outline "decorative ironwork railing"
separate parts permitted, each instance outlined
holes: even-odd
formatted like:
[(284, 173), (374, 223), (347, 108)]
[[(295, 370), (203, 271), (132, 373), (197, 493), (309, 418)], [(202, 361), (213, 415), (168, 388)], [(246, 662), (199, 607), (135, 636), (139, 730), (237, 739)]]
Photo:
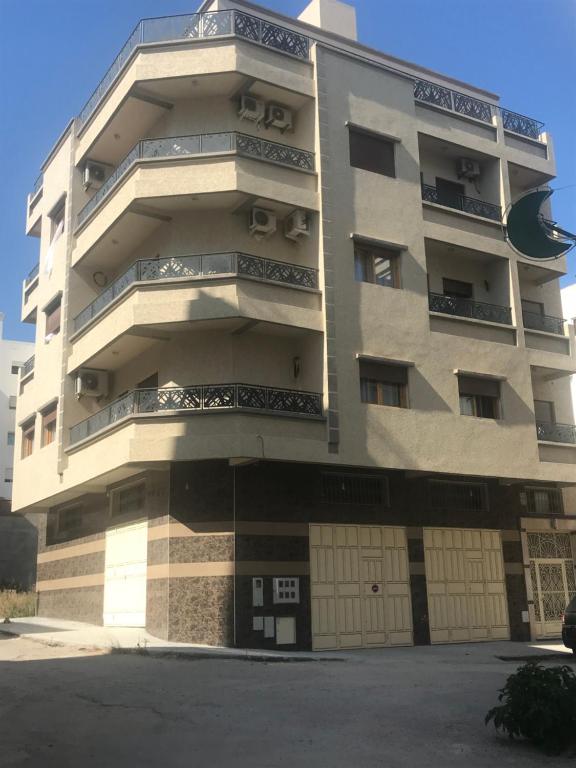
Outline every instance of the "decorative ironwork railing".
[(77, 214), (77, 226), (81, 225), (97, 206), (105, 198), (134, 163), (141, 159), (184, 157), (223, 152), (234, 152), (239, 155), (306, 171), (314, 171), (315, 162), (313, 153), (286, 145), (235, 132), (216, 133), (145, 140), (136, 144), (111, 175)]
[(414, 81), (414, 96), (416, 100), (471, 117), (489, 124), (493, 124), (493, 117), (497, 110), (501, 112), (504, 129), (539, 141), (544, 123), (497, 106), (462, 93), (428, 81), (419, 79)]
[(488, 202), (458, 194), (442, 194), (436, 187), (426, 184), (422, 184), (422, 196), (423, 200), (466, 212), (478, 216), (500, 222), (501, 220), (501, 207)]
[(244, 384), (218, 384), (216, 385), (201, 385), (178, 388), (142, 389), (129, 392), (86, 419), (70, 428), (70, 444), (72, 445), (93, 435), (132, 415), (187, 411), (199, 412), (231, 410), (258, 411), (299, 416), (322, 416), (322, 396), (317, 393)]
[(30, 271), (25, 279), (24, 284), (26, 289), (39, 275), (39, 264), (36, 264)]
[(524, 310), (522, 313), (524, 325), (526, 329), (543, 331), (561, 336), (565, 336), (565, 319)]
[(536, 427), (538, 440), (545, 441), (565, 443), (572, 444), (576, 444), (576, 425), (547, 422), (536, 422)]
[(238, 37), (307, 61), (310, 55), (310, 39), (294, 31), (237, 10), (224, 10), (212, 12), (144, 19), (139, 22), (97, 87), (79, 114), (78, 120), (80, 127), (87, 121), (139, 45), (146, 44), (231, 36)]
[(508, 325), (512, 324), (511, 308), (507, 307), (483, 302), (479, 302), (468, 299), (455, 297), (434, 293), (429, 293), (429, 303), (430, 311), (502, 324)]
[(317, 289), (318, 285), (318, 273), (316, 269), (254, 256), (237, 252), (179, 256), (154, 259), (138, 260), (124, 273), (101, 293), (96, 299), (73, 319), (74, 333), (82, 328), (104, 309), (111, 304), (131, 285), (140, 281), (205, 278), (216, 278), (228, 275), (246, 277), (276, 282), (296, 287)]
[(35, 357), (33, 354), (22, 366), (20, 370), (20, 378), (23, 378), (30, 374), (34, 370), (35, 364)]

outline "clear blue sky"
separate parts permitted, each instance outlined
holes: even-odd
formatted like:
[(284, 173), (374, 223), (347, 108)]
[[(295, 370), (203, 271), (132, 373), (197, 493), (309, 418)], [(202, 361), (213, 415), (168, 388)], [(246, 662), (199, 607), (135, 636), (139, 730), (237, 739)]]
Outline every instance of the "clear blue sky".
[[(38, 260), (38, 240), (24, 236), (26, 199), (46, 155), (70, 118), (77, 114), (140, 18), (194, 12), (200, 2), (173, 0), (0, 0), (0, 62), (1, 92), (0, 145), (2, 156), (1, 206), (0, 310), (5, 312), (5, 338), (32, 339), (32, 328), (19, 323), (22, 279)], [(576, 0), (366, 0), (352, 0), (357, 9), (360, 41), (376, 48), (498, 93), (507, 108), (544, 121), (554, 137), (558, 169), (557, 188), (576, 184)], [(568, 230), (576, 231), (576, 186), (555, 194), (554, 217)], [(263, 4), (288, 15), (298, 15), (308, 0), (268, 0)], [(576, 279), (576, 256), (573, 252), (565, 285)]]

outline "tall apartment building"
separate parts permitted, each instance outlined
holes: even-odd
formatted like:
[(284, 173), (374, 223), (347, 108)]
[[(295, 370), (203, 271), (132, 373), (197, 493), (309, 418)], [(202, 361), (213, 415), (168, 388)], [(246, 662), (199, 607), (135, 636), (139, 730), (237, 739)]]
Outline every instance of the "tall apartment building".
[(23, 319), (37, 323), (35, 364), (19, 397), (15, 505), (47, 512), (46, 534), (38, 559), (39, 608), (41, 615), (142, 627), (169, 640), (256, 647), (335, 648), (554, 636), (563, 606), (575, 589), (576, 520), (562, 513), (562, 488), (576, 484), (576, 442), (568, 380), (576, 368), (574, 333), (561, 318), (559, 279), (566, 271), (565, 259), (540, 263), (516, 255), (503, 236), (501, 215), (514, 197), (555, 177), (553, 142), (541, 123), (502, 107), (496, 95), (366, 47), (356, 40), (354, 9), (335, 0), (314, 0), (296, 20), (239, 0), (205, 0), (196, 14), (140, 21), (78, 117), (69, 123), (48, 157), (28, 202), (27, 232), (40, 238), (40, 272), (25, 285)]

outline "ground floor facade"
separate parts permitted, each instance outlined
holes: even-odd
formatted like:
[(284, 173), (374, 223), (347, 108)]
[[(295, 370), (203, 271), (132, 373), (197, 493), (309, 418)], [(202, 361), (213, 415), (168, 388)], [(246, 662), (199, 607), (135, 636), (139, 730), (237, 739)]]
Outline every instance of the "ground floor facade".
[(264, 461), (231, 466), (225, 461), (174, 463), (168, 470), (150, 471), (104, 493), (87, 495), (48, 514), (38, 557), (39, 615), (119, 626), (144, 626), (154, 636), (174, 641), (243, 647), (318, 650), (501, 640), (524, 640), (558, 636), (560, 611), (576, 589), (574, 567), (576, 540), (576, 521), (558, 507), (558, 489), (505, 484), (495, 479), (461, 478)]

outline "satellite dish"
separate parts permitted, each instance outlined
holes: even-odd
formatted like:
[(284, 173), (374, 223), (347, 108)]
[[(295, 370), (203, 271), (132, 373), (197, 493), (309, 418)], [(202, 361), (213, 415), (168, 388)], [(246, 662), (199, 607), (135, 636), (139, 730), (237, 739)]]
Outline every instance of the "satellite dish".
[(508, 208), (504, 233), (509, 245), (522, 256), (540, 261), (558, 258), (567, 253), (576, 243), (576, 235), (566, 231), (557, 226), (556, 222), (545, 219), (540, 212), (541, 205), (554, 193), (552, 189), (530, 191), (518, 199)]

